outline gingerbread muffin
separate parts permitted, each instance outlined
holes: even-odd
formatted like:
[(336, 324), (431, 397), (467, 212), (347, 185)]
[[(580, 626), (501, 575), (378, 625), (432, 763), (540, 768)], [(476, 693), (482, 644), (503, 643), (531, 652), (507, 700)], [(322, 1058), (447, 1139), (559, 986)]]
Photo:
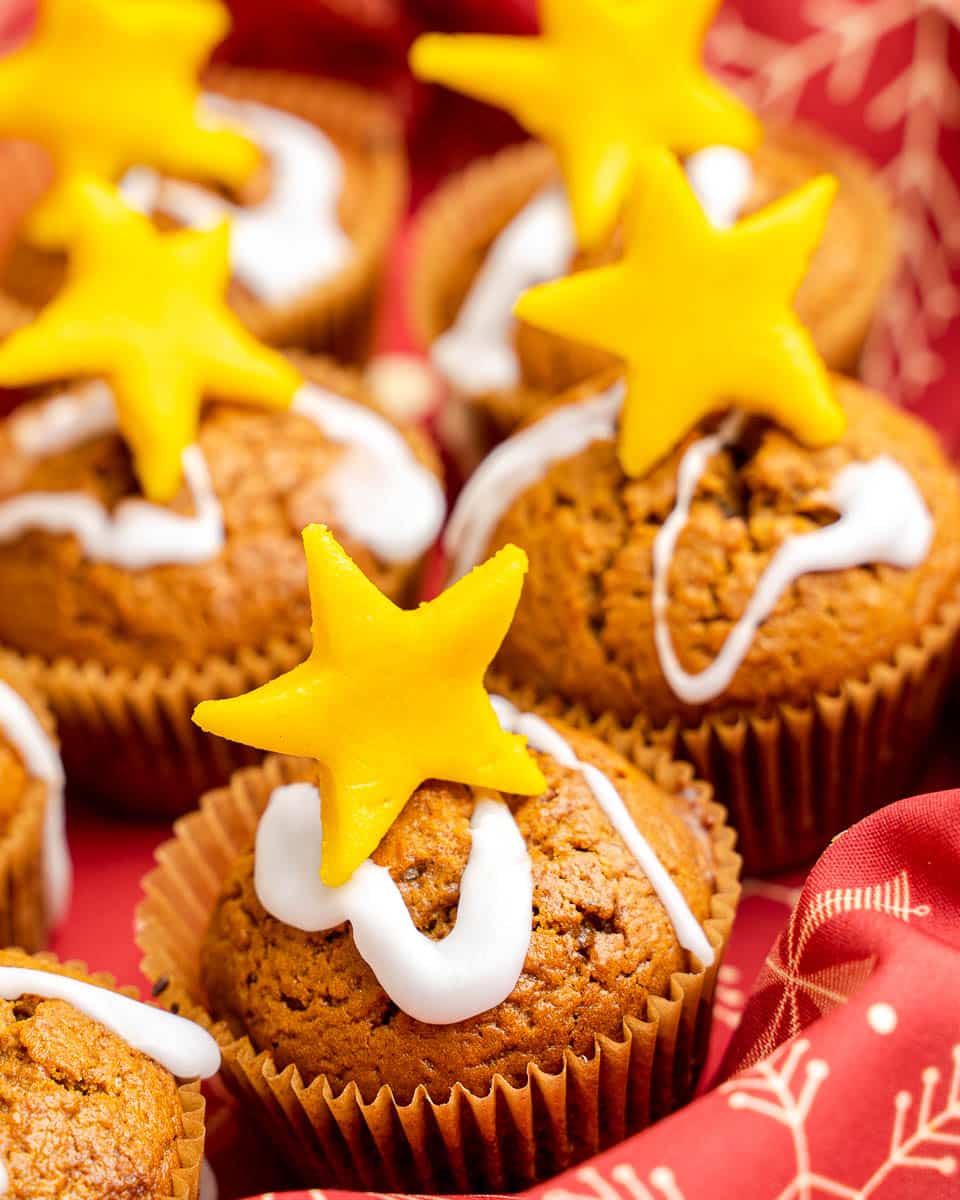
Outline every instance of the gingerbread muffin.
[[(836, 832), (871, 809), (899, 796), (914, 778), (943, 695), (957, 625), (960, 588), (960, 486), (932, 430), (854, 382), (836, 377), (836, 392), (848, 429), (838, 443), (814, 452), (771, 423), (749, 418), (734, 432), (708, 422), (641, 478), (627, 478), (616, 454), (623, 385), (599, 380), (561, 398), (568, 411), (553, 410), (496, 449), (467, 486), (452, 516), (445, 543), (457, 575), (505, 543), (516, 541), (530, 554), (530, 578), (496, 668), (537, 696), (610, 714), (690, 757), (733, 813), (749, 870), (768, 870), (811, 857)], [(695, 487), (681, 496), (679, 480), (698, 458)]]
[(147, 219), (126, 209), (107, 189), (90, 185), (82, 193), (88, 227), (72, 263), (69, 283), (39, 318), (0, 346), (0, 379), (21, 385), (49, 381), (57, 390), (19, 408), (1, 427), (0, 485), (0, 640), (27, 663), (58, 715), (70, 782), (110, 802), (167, 813), (190, 805), (207, 786), (229, 777), (230, 756), (206, 746), (189, 723), (197, 699), (241, 688), (297, 660), (303, 647), (307, 593), (299, 543), (300, 526), (321, 515), (350, 543), (363, 567), (397, 600), (413, 598), (421, 565), (441, 526), (446, 506), (430, 445), (417, 430), (395, 427), (351, 374), (315, 360), (294, 361), (255, 341), (223, 303), (227, 241), (223, 231), (158, 233)]
[(66, 842), (64, 814), (64, 775), (57, 746), (53, 717), (23, 667), (10, 656), (0, 654), (0, 899), (0, 941), (5, 945), (19, 945), (32, 952), (43, 947), (49, 933), (65, 914), (70, 895), (71, 867)]
[[(94, 48), (61, 25), (58, 0), (42, 0), (38, 28), (5, 68), (25, 79), (23, 105), (15, 91), (1, 120), (4, 132), (27, 143), (0, 156), (0, 187), (7, 212), (21, 227), (0, 273), (0, 333), (15, 327), (32, 311), (48, 302), (62, 282), (72, 233), (55, 202), (71, 170), (92, 170), (117, 184), (128, 203), (155, 216), (161, 226), (207, 227), (221, 219), (234, 224), (229, 301), (246, 326), (272, 344), (310, 348), (359, 364), (369, 353), (382, 265), (406, 198), (406, 167), (402, 133), (397, 120), (382, 101), (350, 85), (272, 71), (218, 67), (197, 78), (195, 65), (226, 31), (229, 18), (223, 5), (205, 0), (183, 14), (179, 40), (147, 6), (133, 21), (114, 0), (99, 0), (89, 31)], [(96, 121), (77, 115), (68, 77), (47, 98), (45, 119), (37, 123), (27, 101), (39, 94), (49, 64), (64, 57), (101, 100)], [(175, 145), (162, 136), (151, 105), (164, 105)], [(126, 125), (109, 119), (113, 110), (132, 116)], [(139, 70), (131, 72), (129, 58), (139, 59)], [(193, 58), (184, 63), (184, 48), (193, 48)]]
[(202, 1031), (170, 1015), (115, 994), (105, 1003), (99, 993), (112, 987), (108, 976), (90, 977), (79, 965), (60, 966), (48, 956), (35, 958), (15, 950), (0, 951), (0, 985), (6, 998), (0, 1001), (0, 1161), (5, 1195), (15, 1200), (57, 1195), (66, 1200), (196, 1200), (203, 1149), (203, 1100), (196, 1085), (181, 1087), (168, 1069), (128, 1042), (120, 1031), (141, 1023), (146, 1031), (159, 1035), (157, 1053), (166, 1053), (170, 1039), (181, 1035), (178, 1060), (202, 1050), (197, 1066), (216, 1060), (216, 1050)]
[[(424, 207), (418, 219), (411, 284), (411, 306), (416, 331), (450, 390), (452, 411), (446, 414), (446, 427), (470, 466), (490, 447), (530, 417), (544, 402), (613, 364), (610, 357), (586, 345), (539, 330), (511, 315), (514, 303), (526, 288), (547, 279), (615, 260), (623, 248), (619, 232), (589, 254), (578, 250), (554, 155), (541, 143), (526, 143), (479, 162), (444, 183)], [(764, 139), (749, 158), (720, 146), (687, 158), (687, 170), (707, 211), (721, 224), (750, 215), (826, 171), (838, 180), (839, 188), (827, 227), (797, 297), (797, 310), (829, 366), (853, 372), (894, 261), (892, 209), (873, 168), (854, 151), (809, 126), (770, 124)]]
[(209, 794), (161, 853), (138, 919), (147, 974), (166, 981), (162, 1000), (211, 1028), (223, 1049), (226, 1078), (248, 1102), (255, 1097), (273, 1112), (278, 1134), (306, 1178), (416, 1191), (493, 1190), (523, 1187), (607, 1146), (685, 1102), (704, 1058), (713, 986), (737, 900), (739, 863), (722, 812), (688, 770), (632, 738), (631, 761), (600, 741), (485, 693), (482, 677), (516, 606), (525, 566), (523, 553), (510, 546), (437, 599), (405, 614), (388, 605), (327, 531), (315, 526), (304, 531), (314, 615), (312, 654), (299, 667), (250, 694), (199, 705), (194, 720), (206, 730), (268, 749), (284, 746), (303, 758), (277, 757), (235, 776), (229, 788)]

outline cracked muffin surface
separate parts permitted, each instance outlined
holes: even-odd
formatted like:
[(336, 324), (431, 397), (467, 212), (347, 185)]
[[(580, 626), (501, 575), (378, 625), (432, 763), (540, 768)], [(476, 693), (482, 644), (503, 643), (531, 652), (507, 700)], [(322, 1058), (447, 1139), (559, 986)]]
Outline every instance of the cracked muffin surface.
[[(49, 660), (64, 658), (135, 670), (149, 663), (165, 668), (181, 662), (198, 664), (215, 655), (230, 657), (245, 647), (264, 647), (274, 639), (302, 637), (311, 622), (300, 530), (318, 519), (330, 525), (366, 575), (394, 600), (407, 600), (419, 573), (419, 562), (387, 563), (340, 529), (331, 489), (339, 466), (353, 451), (325, 435), (314, 423), (296, 412), (267, 411), (256, 406), (218, 403), (205, 406), (198, 437), (223, 514), (225, 539), (222, 551), (212, 560), (195, 564), (168, 564), (133, 570), (87, 558), (77, 537), (33, 530), (0, 546), (0, 592), (10, 600), (0, 607), (0, 641), (16, 651)], [(112, 433), (37, 459), (14, 448), (9, 421), (0, 426), (0, 501), (31, 492), (76, 492), (93, 497), (112, 511), (122, 499), (140, 495), (129, 452), (119, 436)], [(353, 375), (325, 363), (300, 361), (307, 380), (365, 407), (376, 407)], [(414, 430), (408, 434), (412, 450), (429, 469), (437, 463), (424, 437)], [(195, 510), (185, 483), (169, 508), (182, 515)]]
[[(354, 945), (349, 925), (307, 935), (267, 915), (254, 892), (252, 852), (240, 858), (224, 883), (202, 947), (202, 977), (211, 1012), (260, 1049), (270, 1049), (280, 1069), (293, 1061), (307, 1081), (322, 1074), (337, 1093), (353, 1081), (368, 1102), (387, 1084), (400, 1104), (409, 1101), (421, 1083), (434, 1101), (443, 1101), (457, 1082), (478, 1096), (486, 1094), (496, 1073), (521, 1086), (531, 1063), (551, 1072), (561, 1069), (565, 1048), (588, 1057), (597, 1036), (622, 1037), (624, 1017), (647, 1018), (647, 997), (669, 995), (672, 974), (688, 969), (689, 959), (646, 875), (604, 815), (581, 773), (536, 755), (549, 785), (542, 797), (506, 797), (530, 853), (534, 886), (532, 936), (522, 975), (510, 995), (498, 1007), (448, 1026), (425, 1025), (402, 1013), (386, 995)], [(450, 932), (456, 917), (460, 880), (469, 855), (473, 796), (466, 786), (429, 781), (416, 792), (371, 858), (390, 871), (418, 931), (438, 940)], [(695, 786), (673, 796), (596, 739), (564, 729), (563, 734), (579, 758), (600, 768), (615, 785), (634, 820), (702, 923), (709, 915), (714, 881), (704, 791)]]
[[(838, 519), (830, 488), (843, 466), (887, 455), (903, 466), (921, 493), (935, 525), (932, 547), (921, 565), (911, 570), (876, 564), (804, 575), (783, 593), (770, 617), (757, 629), (746, 658), (723, 693), (701, 709), (686, 705), (672, 692), (662, 672), (654, 637), (652, 594), (654, 542), (676, 501), (678, 463), (701, 427), (644, 478), (629, 480), (621, 473), (613, 440), (595, 442), (577, 455), (556, 463), (514, 499), (495, 529), (484, 557), (511, 541), (528, 551), (530, 567), (517, 614), (497, 662), (509, 677), (628, 720), (641, 711), (659, 726), (677, 717), (692, 722), (702, 711), (760, 710), (777, 703), (804, 703), (816, 692), (832, 692), (916, 643), (956, 597), (960, 573), (960, 487), (933, 431), (858, 384), (837, 377), (837, 394), (848, 416), (847, 432), (835, 446), (811, 451), (768, 422), (752, 421), (738, 443), (711, 457), (669, 567), (667, 623), (679, 662), (689, 672), (701, 672), (715, 660), (751, 598), (760, 576), (786, 538), (826, 526)], [(599, 391), (593, 384), (579, 394), (583, 399)]]
[[(15, 1001), (0, 1000), (0, 1158), (8, 1177), (4, 1196), (11, 1200), (163, 1200), (173, 1193), (172, 1172), (180, 1165), (176, 1142), (183, 1132), (182, 1109), (175, 1079), (162, 1067), (65, 1002), (27, 996)], [(15, 951), (1, 951), (0, 966), (39, 969), (92, 981), (81, 972)]]

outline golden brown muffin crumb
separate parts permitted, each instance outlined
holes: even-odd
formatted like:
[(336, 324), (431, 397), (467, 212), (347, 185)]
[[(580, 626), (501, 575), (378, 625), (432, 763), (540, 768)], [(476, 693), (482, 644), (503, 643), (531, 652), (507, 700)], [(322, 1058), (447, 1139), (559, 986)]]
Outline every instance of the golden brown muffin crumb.
[[(888, 454), (905, 468), (919, 489), (933, 517), (936, 532), (930, 552), (919, 568), (907, 570), (876, 564), (806, 575), (789, 588), (753, 638), (749, 654), (729, 687), (706, 710), (764, 709), (781, 702), (807, 703), (814, 692), (829, 692), (891, 659), (901, 646), (913, 645), (956, 594), (960, 575), (960, 491), (957, 478), (930, 429), (859, 385), (837, 377), (838, 396), (849, 418), (848, 431), (837, 445), (813, 452), (768, 423), (755, 423), (740, 443), (715, 456), (703, 477), (670, 567), (668, 624), (679, 660), (687, 671), (700, 672), (716, 658), (774, 554), (788, 536), (807, 533), (837, 520), (829, 489), (838, 472), (848, 464)], [(518, 612), (497, 663), (509, 676), (585, 704), (595, 712), (613, 711), (626, 720), (644, 712), (659, 726), (676, 717), (693, 722), (702, 711), (683, 705), (665, 681), (654, 642), (651, 597), (653, 543), (675, 502), (678, 465), (683, 452), (697, 433), (643, 478), (628, 481), (621, 473), (613, 441), (596, 442), (576, 456), (557, 463), (515, 499), (497, 527), (486, 554), (511, 541), (528, 550), (530, 566)]]
[[(406, 600), (417, 576), (418, 563), (387, 564), (339, 530), (329, 491), (330, 472), (350, 450), (328, 439), (310, 420), (294, 412), (269, 412), (253, 406), (218, 404), (206, 407), (198, 436), (224, 516), (226, 540), (222, 553), (213, 561), (191, 565), (173, 564), (132, 571), (86, 558), (77, 539), (36, 530), (0, 547), (0, 593), (10, 600), (0, 607), (0, 640), (18, 651), (50, 660), (61, 657), (135, 670), (149, 663), (165, 668), (180, 662), (198, 664), (215, 655), (230, 657), (242, 649), (263, 647), (275, 639), (303, 637), (311, 622), (300, 530), (313, 520), (329, 524), (360, 567), (388, 596)], [(30, 459), (13, 449), (9, 423), (0, 427), (0, 501), (27, 491), (78, 491), (92, 496), (111, 509), (122, 499), (139, 493), (129, 453), (118, 436), (105, 436), (41, 459)], [(368, 401), (351, 376), (326, 366), (308, 372), (319, 381), (360, 404)], [(170, 507), (187, 515), (193, 506), (185, 485)], [(435, 463), (421, 438), (411, 442), (430, 467)]]
[[(14, 1001), (0, 1000), (0, 1158), (8, 1174), (7, 1200), (163, 1200), (172, 1193), (172, 1170), (179, 1165), (176, 1142), (182, 1131), (182, 1110), (174, 1078), (164, 1069), (65, 1002), (27, 997)], [(78, 972), (14, 951), (0, 952), (0, 966), (26, 967), (86, 978)]]
[[(533, 935), (522, 975), (510, 997), (485, 1014), (448, 1026), (425, 1025), (404, 1014), (390, 1001), (357, 951), (347, 924), (318, 934), (302, 933), (266, 915), (253, 890), (253, 854), (242, 857), (226, 880), (202, 950), (202, 975), (212, 1011), (260, 1049), (271, 1049), (281, 1068), (294, 1061), (307, 1080), (325, 1074), (336, 1093), (354, 1081), (367, 1102), (386, 1084), (403, 1104), (422, 1083), (434, 1100), (442, 1101), (456, 1081), (483, 1095), (497, 1072), (514, 1084), (523, 1084), (531, 1062), (550, 1072), (561, 1068), (565, 1048), (589, 1057), (597, 1036), (621, 1037), (625, 1016), (645, 1017), (647, 996), (668, 994), (671, 975), (689, 965), (665, 911), (646, 877), (602, 812), (582, 775), (538, 754), (549, 788), (540, 798), (506, 797), (531, 854), (534, 883)], [(372, 857), (389, 870), (419, 931), (438, 939), (449, 933), (456, 918), (460, 879), (469, 854), (472, 796), (466, 787), (431, 781), (419, 788)], [(696, 838), (684, 820), (690, 805), (666, 793), (614, 752), (586, 735), (563, 731), (579, 757), (598, 766), (617, 787), (638, 826), (680, 888), (700, 922), (708, 916), (712, 891), (709, 847)]]

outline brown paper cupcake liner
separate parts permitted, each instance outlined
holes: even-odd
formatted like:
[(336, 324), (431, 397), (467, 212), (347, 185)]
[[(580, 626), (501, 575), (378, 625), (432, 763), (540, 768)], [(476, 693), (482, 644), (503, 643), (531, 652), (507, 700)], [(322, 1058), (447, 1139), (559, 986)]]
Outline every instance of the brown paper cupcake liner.
[[(182, 1112), (182, 1134), (175, 1140), (180, 1165), (172, 1171), (170, 1192), (163, 1200), (198, 1200), (205, 1141), (205, 1103), (198, 1081), (179, 1085), (178, 1091)], [(78, 960), (61, 961), (55, 954), (44, 951), (34, 955), (35, 959), (76, 971), (91, 981), (134, 999), (140, 998), (136, 988), (125, 987), (117, 988), (115, 977), (105, 972), (90, 973), (86, 963)], [(8, 944), (23, 949), (15, 943)]]
[[(264, 303), (234, 282), (229, 299), (243, 322), (258, 338), (281, 347), (298, 347), (326, 352), (345, 362), (362, 363), (369, 357), (385, 257), (405, 204), (407, 189), (406, 160), (401, 127), (386, 105), (372, 94), (346, 84), (275, 71), (217, 66), (208, 72), (204, 83), (212, 90), (236, 99), (250, 100), (287, 111), (323, 129), (337, 145), (344, 159), (344, 188), (340, 203), (340, 219), (353, 244), (350, 259), (339, 272), (293, 301), (278, 305)], [(16, 242), (3, 269), (7, 286), (0, 294), (0, 335), (11, 332), (51, 297), (63, 279), (64, 259)], [(49, 183), (49, 163), (28, 146), (17, 155), (0, 156), (0, 192), (29, 197), (27, 203), (7, 206), (21, 218)]]
[(70, 788), (110, 808), (138, 816), (170, 817), (188, 811), (204, 792), (225, 782), (238, 767), (260, 761), (261, 753), (204, 733), (191, 720), (195, 706), (204, 699), (228, 698), (253, 689), (302, 662), (311, 647), (308, 633), (299, 638), (278, 639), (259, 651), (245, 649), (233, 658), (215, 657), (198, 666), (182, 662), (169, 670), (153, 666), (135, 672), (65, 659), (48, 662), (36, 657), (20, 659), (56, 714), (62, 754)]
[(260, 767), (239, 772), (227, 787), (204, 796), (200, 809), (177, 822), (174, 839), (157, 851), (158, 867), (144, 880), (145, 898), (138, 911), (137, 940), (145, 954), (143, 968), (149, 979), (165, 981), (161, 1001), (208, 1028), (221, 1046), (225, 1081), (259, 1118), (309, 1185), (426, 1192), (515, 1190), (549, 1176), (625, 1138), (688, 1101), (706, 1053), (716, 973), (730, 934), (739, 893), (739, 858), (722, 808), (709, 800), (709, 787), (694, 783), (689, 765), (668, 762), (666, 754), (632, 743), (633, 756), (678, 797), (701, 799), (714, 859), (715, 891), (705, 929), (718, 957), (709, 969), (673, 974), (668, 997), (649, 997), (645, 1014), (624, 1020), (622, 1038), (597, 1037), (593, 1056), (586, 1060), (568, 1051), (561, 1071), (552, 1074), (530, 1065), (523, 1087), (496, 1076), (487, 1095), (474, 1095), (458, 1084), (444, 1101), (434, 1101), (421, 1086), (409, 1103), (399, 1103), (387, 1086), (366, 1103), (353, 1083), (337, 1094), (324, 1076), (305, 1080), (293, 1064), (281, 1069), (269, 1051), (258, 1052), (247, 1037), (238, 1038), (208, 1013), (200, 979), (201, 945), (222, 884), (236, 858), (251, 847), (259, 818), (274, 788), (303, 775), (303, 761), (271, 757)]
[[(858, 153), (801, 124), (772, 125), (758, 158), (760, 180), (768, 173), (774, 180), (801, 161), (837, 175), (848, 211), (856, 209), (857, 222), (830, 258), (818, 258), (801, 294), (801, 310), (825, 359), (835, 370), (855, 370), (876, 307), (892, 271), (894, 252), (891, 210), (887, 196), (868, 163)], [(430, 346), (453, 322), (494, 240), (513, 217), (553, 176), (555, 169), (552, 151), (538, 143), (527, 143), (482, 160), (448, 181), (424, 207), (415, 234), (410, 300), (414, 330), (424, 345)], [(469, 396), (453, 390), (451, 403), (465, 412), (458, 417), (453, 451), (469, 465), (524, 421), (544, 400), (579, 383), (616, 362), (608, 354), (519, 323), (515, 340), (523, 381), (515, 388)]]
[(811, 861), (825, 849), (833, 837), (881, 806), (905, 797), (919, 777), (950, 679), (960, 626), (960, 597), (953, 598), (915, 644), (901, 647), (890, 662), (877, 664), (864, 679), (850, 679), (835, 693), (817, 692), (806, 705), (775, 705), (768, 712), (706, 715), (697, 725), (685, 727), (676, 722), (657, 730), (641, 715), (628, 726), (612, 715), (593, 716), (587, 709), (528, 685), (518, 685), (494, 673), (489, 685), (525, 707), (591, 732), (630, 757), (637, 747), (654, 743), (672, 756), (690, 761), (698, 776), (710, 782), (738, 832), (738, 846), (747, 874), (771, 874)]

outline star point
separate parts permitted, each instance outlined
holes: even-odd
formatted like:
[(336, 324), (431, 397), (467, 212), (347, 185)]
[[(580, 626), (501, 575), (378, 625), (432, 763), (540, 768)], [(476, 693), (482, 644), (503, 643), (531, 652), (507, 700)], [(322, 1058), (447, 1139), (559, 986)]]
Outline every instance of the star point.
[(203, 119), (197, 72), (230, 25), (225, 8), (214, 0), (100, 0), (41, 0), (34, 35), (22, 46), (0, 62), (0, 133), (39, 142), (53, 158), (56, 174), (54, 186), (28, 220), (26, 234), (47, 248), (68, 245), (72, 234), (68, 187), (76, 178), (93, 177), (112, 183), (130, 166), (142, 163), (173, 174), (193, 176), (240, 187), (258, 167), (260, 152), (246, 137)]
[(315, 759), (321, 765), (324, 842), (322, 877), (332, 887), (344, 882), (373, 851), (418, 786), (430, 777), (531, 796), (544, 790), (545, 782), (522, 737), (503, 732), (483, 684), (484, 674), (506, 634), (518, 602), (527, 563), (523, 552), (510, 545), (434, 600), (408, 612), (398, 608), (368, 581), (324, 526), (313, 525), (303, 530), (313, 617), (313, 649), (306, 662), (252, 692), (234, 699), (202, 702), (193, 717), (203, 730), (268, 751)]
[(845, 419), (824, 365), (793, 308), (793, 301), (822, 233), (837, 188), (834, 179), (819, 178), (727, 231), (711, 226), (674, 157), (667, 150), (647, 153), (625, 217), (626, 249), (623, 261), (533, 288), (515, 306), (517, 316), (530, 324), (614, 354), (625, 363), (628, 387), (621, 423), (619, 451), (622, 467), (629, 476), (643, 475), (710, 412), (735, 405), (772, 418), (810, 446), (829, 444), (842, 435)]
[(751, 151), (760, 139), (760, 124), (750, 111), (706, 74), (701, 61), (703, 42), (720, 0), (685, 0), (679, 8), (673, 0), (647, 0), (641, 5), (615, 0), (541, 0), (541, 37), (531, 38), (429, 34), (416, 41), (411, 54), (411, 65), (419, 77), (450, 86), (476, 98), (506, 108), (531, 132), (553, 145), (564, 173), (580, 244), (589, 249), (610, 232), (630, 191), (640, 158), (652, 147), (664, 146), (683, 156), (716, 142)]
[(69, 201), (77, 215), (77, 239), (63, 289), (33, 323), (17, 331), (0, 348), (0, 385), (23, 386), (69, 378), (97, 376), (108, 378), (116, 395), (119, 429), (130, 447), (145, 496), (156, 502), (168, 502), (180, 487), (182, 452), (195, 440), (200, 409), (206, 394), (286, 408), (300, 384), (300, 375), (282, 355), (259, 344), (226, 306), (223, 296), (229, 272), (229, 234), (226, 225), (208, 232), (159, 233), (146, 217), (127, 208), (111, 189), (97, 183), (72, 181)]

